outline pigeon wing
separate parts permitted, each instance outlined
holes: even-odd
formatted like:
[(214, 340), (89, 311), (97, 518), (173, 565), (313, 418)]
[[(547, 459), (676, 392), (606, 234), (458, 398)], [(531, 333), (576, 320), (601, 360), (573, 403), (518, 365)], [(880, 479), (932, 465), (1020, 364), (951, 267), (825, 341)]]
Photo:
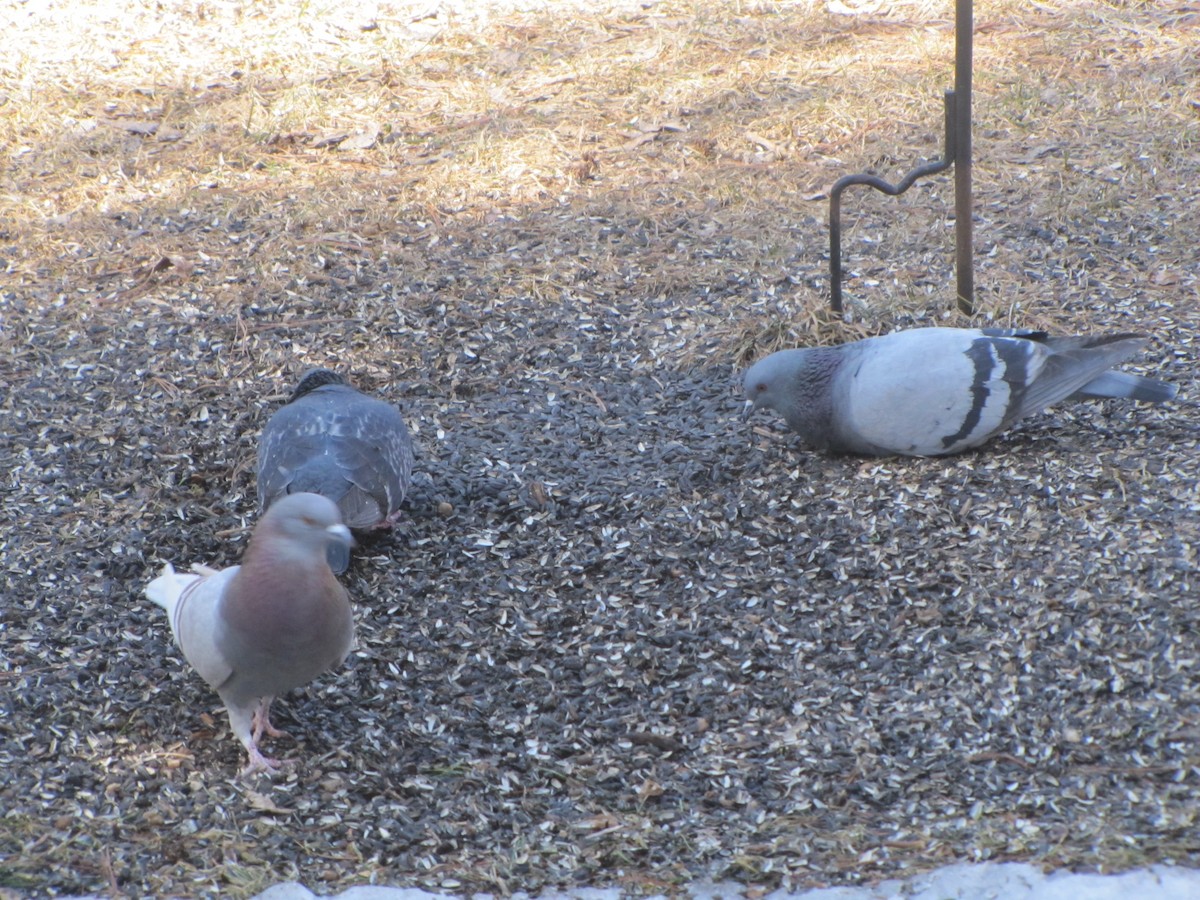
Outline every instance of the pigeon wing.
[(407, 495), (413, 464), (413, 451), (408, 431), (399, 412), (386, 403), (364, 396), (347, 413), (335, 454), (341, 474), (351, 486), (340, 503), (345, 522), (352, 527), (366, 527), (378, 524), (394, 514)]
[(859, 452), (944, 455), (977, 445), (1009, 424), (1016, 400), (1026, 381), (1035, 375), (1047, 354), (1034, 343), (1018, 339), (988, 338), (977, 330), (938, 328), (906, 331), (845, 345), (854, 354), (839, 374), (834, 401), (838, 428), (845, 442)]
[[(1097, 390), (1108, 380), (1107, 370), (1134, 355), (1145, 345), (1146, 337), (1134, 334), (1116, 334), (1085, 337), (1046, 338), (1036, 343), (1045, 355), (1045, 360), (1036, 377), (1026, 385), (1013, 416), (1014, 420), (1033, 414), (1060, 400), (1079, 393), (1087, 396), (1087, 389), (1092, 382), (1098, 381)], [(1112, 373), (1112, 381), (1130, 380), (1132, 376), (1121, 379), (1121, 373)]]
[(270, 419), (264, 429), (259, 448), (257, 484), (260, 510), (264, 510), (282, 495), (302, 491), (318, 493), (338, 502), (349, 486), (340, 476), (336, 455), (343, 417), (334, 404), (314, 392), (282, 407)]

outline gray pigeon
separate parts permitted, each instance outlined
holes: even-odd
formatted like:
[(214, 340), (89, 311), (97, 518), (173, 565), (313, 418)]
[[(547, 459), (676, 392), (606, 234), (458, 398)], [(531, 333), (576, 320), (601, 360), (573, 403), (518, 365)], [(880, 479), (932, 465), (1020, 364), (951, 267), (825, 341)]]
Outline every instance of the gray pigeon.
[(1177, 387), (1150, 378), (1108, 369), (1135, 354), (1147, 342), (1143, 335), (1052, 337), (1041, 331), (1013, 329), (966, 329), (936, 327), (912, 329), (829, 348), (794, 349), (776, 352), (755, 363), (745, 374), (744, 391), (755, 407), (773, 407), (806, 442), (826, 452), (871, 455), (940, 456), (978, 446), (1021, 419), (1065, 398), (1124, 398), (1159, 404), (1175, 397)]
[[(339, 506), (344, 523), (354, 529), (389, 527), (400, 517), (399, 508), (409, 489), (414, 456), (409, 434), (400, 412), (388, 403), (357, 391), (342, 375), (327, 369), (315, 369), (304, 374), (287, 403), (273, 414), (263, 431), (259, 445), (257, 486), (260, 509), (265, 510), (281, 497), (295, 492), (312, 492), (328, 497)], [(337, 575), (345, 571), (349, 562), (349, 549), (333, 545), (329, 561)]]
[(227, 708), (232, 730), (250, 754), (245, 773), (275, 769), (278, 763), (261, 755), (258, 744), (262, 734), (282, 735), (268, 720), (272, 698), (307, 682), (344, 661), (352, 645), (354, 626), (349, 599), (327, 564), (327, 545), (349, 546), (350, 536), (333, 502), (308, 492), (290, 495), (272, 506), (257, 524), (240, 565), (214, 571), (200, 568), (190, 573), (176, 573), (170, 564), (146, 587), (146, 596), (167, 611), (171, 630), (186, 659), (218, 693)]

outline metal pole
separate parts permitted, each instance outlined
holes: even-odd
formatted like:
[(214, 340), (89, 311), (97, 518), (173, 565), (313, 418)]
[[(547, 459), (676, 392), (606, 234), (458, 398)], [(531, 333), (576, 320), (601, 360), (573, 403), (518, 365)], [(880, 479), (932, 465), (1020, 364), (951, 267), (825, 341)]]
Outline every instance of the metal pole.
[(907, 190), (916, 179), (942, 171), (953, 165), (955, 169), (955, 193), (957, 305), (964, 313), (972, 314), (974, 309), (973, 234), (971, 178), (972, 163), (971, 100), (972, 93), (973, 0), (956, 0), (955, 87), (945, 93), (945, 151), (941, 159), (912, 170), (896, 185), (869, 174), (847, 175), (837, 180), (830, 191), (830, 261), (831, 305), (834, 312), (842, 312), (841, 194), (851, 185), (864, 184), (890, 195), (896, 195)]
[(955, 125), (956, 105), (954, 90), (946, 90), (944, 97), (944, 152), (942, 158), (915, 168), (908, 173), (895, 185), (879, 177), (864, 173), (844, 176), (836, 181), (831, 188), (829, 226), (830, 239), (831, 301), (832, 309), (839, 314), (843, 311), (841, 249), (841, 195), (849, 187), (855, 185), (866, 185), (894, 197), (907, 191), (917, 179), (944, 171), (953, 164), (956, 157), (955, 148), (959, 130)]
[(846, 186), (840, 180), (831, 190), (829, 217), (831, 286), (831, 308), (837, 315), (843, 312), (842, 268), (841, 257), (841, 194)]
[(974, 311), (972, 195), (972, 143), (971, 112), (972, 102), (973, 0), (956, 0), (956, 33), (954, 145), (956, 236), (957, 303), (960, 310), (969, 315)]

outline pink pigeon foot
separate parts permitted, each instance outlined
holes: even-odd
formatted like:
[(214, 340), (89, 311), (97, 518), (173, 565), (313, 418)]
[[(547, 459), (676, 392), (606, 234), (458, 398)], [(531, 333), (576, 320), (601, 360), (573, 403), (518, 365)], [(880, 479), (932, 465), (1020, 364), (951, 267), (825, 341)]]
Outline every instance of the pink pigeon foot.
[(278, 760), (266, 757), (261, 754), (256, 745), (252, 745), (248, 750), (249, 758), (247, 766), (242, 770), (241, 775), (245, 777), (261, 771), (270, 774), (277, 772), (284, 763)]
[(257, 745), (264, 733), (272, 738), (285, 737), (291, 737), (288, 733), (273, 726), (269, 719), (269, 708), (273, 698), (263, 698), (253, 713), (252, 722), (253, 731), (252, 736), (253, 743)]
[(370, 530), (381, 530), (390, 529), (405, 516), (403, 510), (397, 510), (386, 518), (372, 526)]

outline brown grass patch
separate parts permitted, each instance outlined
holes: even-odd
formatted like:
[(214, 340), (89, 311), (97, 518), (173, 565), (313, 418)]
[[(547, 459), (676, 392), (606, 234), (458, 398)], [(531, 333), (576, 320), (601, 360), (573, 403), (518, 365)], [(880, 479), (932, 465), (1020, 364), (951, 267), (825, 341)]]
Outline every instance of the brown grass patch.
[[(321, 279), (335, 257), (360, 265), (405, 256), (410, 242), (474, 238), (481, 229), (537, 231), (599, 216), (647, 232), (637, 288), (649, 295), (711, 287), (714, 267), (655, 243), (655, 234), (675, 233), (694, 250), (724, 242), (744, 261), (756, 294), (770, 290), (789, 331), (809, 332), (826, 295), (824, 201), (807, 200), (842, 174), (865, 169), (892, 176), (940, 152), (940, 93), (951, 81), (953, 22), (918, 5), (898, 6), (903, 18), (832, 16), (816, 5), (661, 3), (649, 7), (574, 5), (563, 16), (501, 8), (419, 16), (406, 6), (370, 19), (353, 4), (203, 4), (168, 11), (118, 2), (13, 9), (4, 24), (2, 141), (9, 149), (0, 208), (11, 284), (113, 303), (145, 288), (186, 286), (237, 305)], [(992, 1), (977, 9), (976, 134), (980, 314), (986, 318), (1071, 320), (1072, 295), (1094, 295), (1096, 248), (1082, 252), (1115, 208), (1148, 197), (1145, 240), (1155, 248), (1144, 272), (1105, 272), (1099, 288), (1173, 293), (1196, 282), (1185, 218), (1193, 187), (1198, 124), (1193, 20), (1146, 4), (1075, 3), (1055, 8)], [(951, 308), (950, 181), (939, 176), (898, 200), (855, 189), (847, 200), (849, 291), (858, 317)], [(551, 256), (544, 265), (489, 263), (507, 291), (550, 292), (570, 278), (571, 261)], [(585, 265), (615, 290), (614, 260), (597, 247)]]

